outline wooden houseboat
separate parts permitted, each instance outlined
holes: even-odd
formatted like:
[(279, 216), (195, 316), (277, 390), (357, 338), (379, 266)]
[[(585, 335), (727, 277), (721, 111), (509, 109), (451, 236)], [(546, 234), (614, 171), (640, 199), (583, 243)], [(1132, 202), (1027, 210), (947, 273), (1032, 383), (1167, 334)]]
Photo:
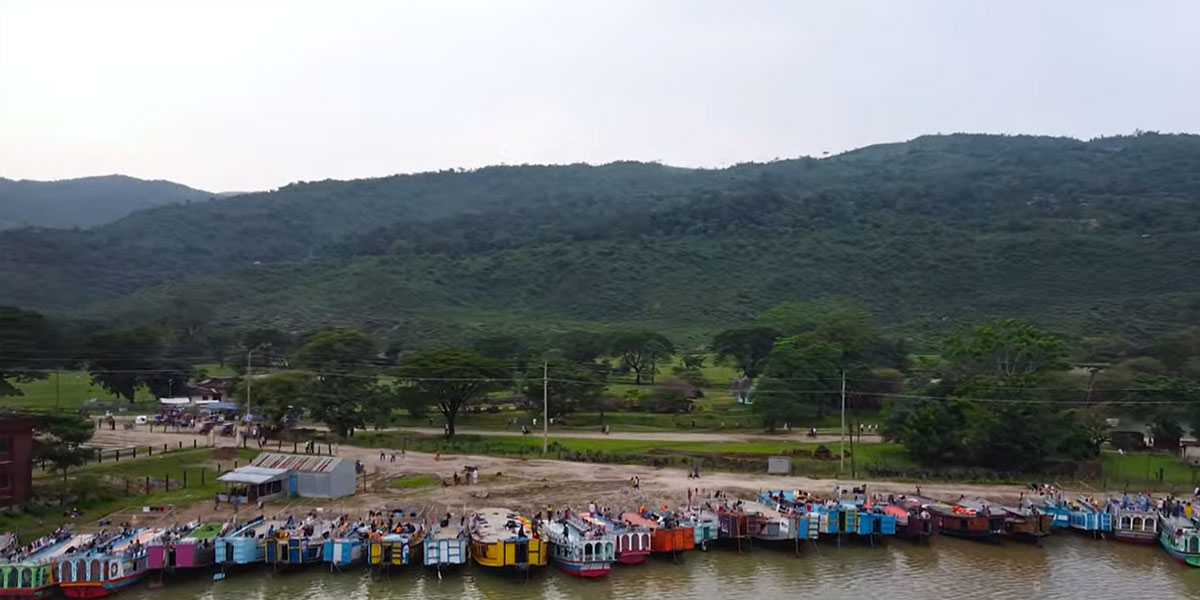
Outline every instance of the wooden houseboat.
[(895, 503), (883, 507), (883, 511), (896, 519), (896, 535), (910, 541), (923, 542), (930, 540), (938, 531), (936, 521), (931, 513), (918, 504), (904, 503)]
[(660, 554), (673, 554), (683, 551), (694, 549), (696, 544), (696, 538), (693, 526), (686, 525), (677, 516), (665, 510), (640, 513), (626, 512), (620, 515), (621, 520), (634, 526), (643, 528), (650, 532), (650, 552)]
[(980, 512), (968, 507), (935, 503), (926, 505), (926, 509), (933, 517), (941, 534), (957, 537), (986, 540), (993, 540), (1005, 534), (1004, 513)]
[(264, 562), (265, 550), (264, 540), (275, 537), (275, 533), (286, 525), (286, 521), (279, 519), (267, 520), (260, 516), (244, 524), (231, 526), (230, 531), (216, 539), (215, 561), (225, 569), (240, 566)]
[(18, 552), (7, 561), (0, 564), (0, 598), (7, 599), (43, 598), (53, 594), (58, 585), (55, 572), (55, 562), (67, 552), (84, 545), (93, 536), (89, 534), (73, 535), (65, 531), (58, 534), (44, 537)]
[(423, 543), (423, 564), (427, 567), (434, 567), (438, 569), (466, 564), (469, 558), (468, 538), (465, 526), (465, 519), (455, 522), (448, 514), (445, 519), (433, 526), (430, 532), (425, 535)]
[(648, 557), (651, 551), (651, 529), (621, 519), (613, 520), (601, 515), (584, 512), (579, 517), (585, 521), (604, 528), (613, 536), (616, 544), (616, 559), (618, 563), (628, 565), (640, 564)]
[(523, 569), (546, 566), (548, 559), (547, 545), (529, 519), (509, 510), (501, 508), (487, 508), (474, 513), (468, 521), (468, 532), (470, 539), (470, 557), (480, 566), (498, 569)]
[(711, 498), (705, 502), (704, 508), (713, 512), (717, 518), (718, 530), (718, 540), (734, 543), (740, 547), (741, 544), (760, 534), (760, 522), (757, 514), (752, 514), (742, 509), (743, 501), (726, 498)]
[(365, 558), (365, 548), (364, 538), (367, 530), (366, 526), (359, 523), (351, 523), (342, 517), (335, 525), (329, 536), (322, 544), (322, 560), (330, 565), (330, 570), (337, 570), (352, 567), (363, 563)]
[(322, 562), (324, 541), (332, 534), (330, 524), (320, 519), (309, 517), (298, 523), (290, 517), (282, 529), (277, 530), (273, 536), (268, 536), (263, 540), (264, 550), (264, 562), (276, 568), (291, 566), (301, 566)]
[(978, 500), (960, 503), (961, 505), (988, 514), (1002, 514), (1004, 519), (1004, 532), (1014, 540), (1037, 543), (1043, 538), (1051, 533), (1053, 527), (1054, 515), (1043, 513), (1035, 507), (1020, 509)]
[(573, 515), (545, 523), (542, 534), (549, 542), (550, 559), (560, 571), (569, 575), (587, 578), (595, 578), (607, 575), (616, 559), (616, 541), (608, 526), (580, 518)]
[(1115, 499), (1110, 499), (1107, 506), (1107, 511), (1111, 516), (1112, 533), (1117, 541), (1146, 544), (1153, 543), (1158, 536), (1158, 512), (1151, 506), (1150, 499), (1145, 497), (1140, 497), (1133, 500), (1125, 498), (1119, 501)]
[(800, 528), (797, 523), (798, 519), (795, 515), (787, 514), (777, 509), (774, 503), (770, 505), (755, 501), (741, 502), (741, 510), (751, 516), (751, 520), (756, 520), (758, 524), (757, 532), (752, 535), (753, 539), (764, 542), (789, 542), (795, 539)]
[(690, 509), (681, 516), (680, 526), (691, 528), (693, 532), (694, 546), (702, 551), (707, 551), (710, 544), (719, 539), (719, 520), (715, 512), (703, 509)]
[(1084, 497), (1080, 497), (1074, 502), (1069, 504), (1069, 526), (1073, 529), (1090, 533), (1094, 535), (1101, 535), (1112, 531), (1112, 515), (1106, 511), (1101, 509), (1089, 499)]
[(191, 528), (176, 535), (168, 532), (147, 547), (147, 560), (149, 568), (170, 571), (177, 569), (196, 569), (210, 567), (215, 563), (216, 538), (223, 532), (225, 524), (221, 522), (209, 522)]
[(1175, 560), (1194, 567), (1200, 567), (1200, 529), (1195, 520), (1184, 517), (1160, 516), (1159, 523), (1159, 543), (1168, 554)]
[(162, 529), (136, 529), (105, 540), (93, 540), (93, 548), (84, 552), (65, 555), (58, 562), (56, 568), (57, 578), (64, 595), (71, 598), (95, 598), (107, 596), (139, 581), (148, 571), (146, 551), (147, 545), (161, 535)]
[(813, 503), (806, 497), (797, 497), (795, 492), (769, 491), (760, 494), (760, 502), (774, 508), (789, 518), (789, 527), (792, 531), (790, 538), (801, 540), (817, 540), (820, 533), (820, 515), (813, 511)]
[(427, 531), (423, 528), (415, 526), (401, 528), (401, 532), (395, 533), (372, 534), (367, 543), (367, 563), (375, 570), (388, 570), (414, 564), (421, 564), (421, 556), (424, 546), (424, 541)]

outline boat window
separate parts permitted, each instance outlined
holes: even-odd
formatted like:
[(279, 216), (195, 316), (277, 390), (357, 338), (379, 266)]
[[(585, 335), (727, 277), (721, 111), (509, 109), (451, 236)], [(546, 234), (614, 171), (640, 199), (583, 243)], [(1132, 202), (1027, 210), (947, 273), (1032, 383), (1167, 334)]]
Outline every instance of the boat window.
[(593, 548), (593, 544), (589, 543), (584, 545), (584, 554), (585, 558), (591, 558), (593, 554), (594, 550)]
[(21, 569), (21, 587), (26, 588), (32, 587), (32, 570), (29, 568)]
[(1122, 516), (1120, 522), (1120, 528), (1127, 529), (1131, 528), (1131, 522), (1130, 517), (1126, 516)]
[(1143, 529), (1147, 531), (1154, 531), (1155, 527), (1155, 518), (1145, 518), (1144, 525)]
[(1193, 535), (1189, 536), (1187, 544), (1189, 552), (1200, 552), (1200, 536)]
[(1143, 520), (1141, 517), (1135, 517), (1132, 522), (1133, 524), (1133, 529), (1142, 530)]
[(606, 544), (605, 545), (605, 549), (606, 547), (607, 552), (606, 556), (611, 557), (613, 554), (613, 545), (610, 543)]

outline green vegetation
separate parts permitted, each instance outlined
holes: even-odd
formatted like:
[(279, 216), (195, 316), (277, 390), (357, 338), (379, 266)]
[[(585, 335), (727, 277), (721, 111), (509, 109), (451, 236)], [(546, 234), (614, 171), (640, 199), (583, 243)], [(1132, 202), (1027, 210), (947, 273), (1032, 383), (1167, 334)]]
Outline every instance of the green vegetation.
[[(29, 537), (41, 535), (64, 523), (77, 522), (86, 523), (120, 510), (135, 509), (142, 506), (181, 504), (210, 500), (220, 488), (211, 449), (186, 449), (147, 456), (143, 451), (136, 459), (124, 458), (119, 461), (108, 460), (70, 469), (66, 483), (60, 475), (35, 471), (34, 501), (15, 510), (0, 514), (0, 529), (18, 531), (22, 536)], [(257, 450), (238, 449), (238, 462), (246, 464), (259, 454)], [(74, 520), (65, 514), (71, 508), (78, 508), (82, 514)], [(234, 466), (231, 461), (221, 465), (224, 471)]]
[(27, 226), (60, 228), (89, 227), (112, 221), (135, 211), (162, 205), (208, 200), (213, 194), (166, 181), (148, 181), (120, 175), (110, 175), (55, 181), (40, 181), (0, 179), (0, 230)]
[(209, 327), (265, 326), (308, 332), (333, 322), (366, 328), (410, 351), (465, 344), (488, 333), (548, 334), (582, 330), (654, 329), (682, 348), (705, 343), (721, 329), (742, 326), (771, 305), (826, 296), (854, 297), (880, 316), (882, 327), (926, 342), (950, 332), (958, 321), (1017, 315), (1066, 335), (1115, 333), (1141, 340), (1200, 321), (1200, 291), (1192, 260), (1200, 251), (1200, 136), (1148, 134), (1086, 141), (1032, 136), (948, 135), (874, 146), (819, 160), (804, 158), (706, 171), (625, 162), (601, 166), (520, 166), (290, 185), (276, 191), (140, 211), (115, 222), (85, 231), (16, 230), (0, 233), (0, 303), (71, 315), (138, 323), (161, 316), (193, 318)]
[(413, 490), (441, 486), (442, 480), (436, 476), (425, 474), (411, 474), (398, 477), (394, 479), (389, 483), (389, 487), (405, 490)]

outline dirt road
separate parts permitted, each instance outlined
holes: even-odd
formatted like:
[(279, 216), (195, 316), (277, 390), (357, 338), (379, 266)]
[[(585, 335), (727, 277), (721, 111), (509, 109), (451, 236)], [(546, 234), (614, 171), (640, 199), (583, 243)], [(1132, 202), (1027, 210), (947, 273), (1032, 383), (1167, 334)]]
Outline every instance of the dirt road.
[[(648, 432), (614, 431), (608, 434), (597, 431), (567, 430), (555, 430), (551, 429), (550, 437), (655, 441), (704, 442), (761, 442), (766, 441), (804, 443), (834, 443), (841, 439), (836, 435), (820, 434), (815, 437), (809, 437), (806, 432), (795, 431), (784, 433), (769, 434), (761, 432)], [(519, 437), (525, 435), (519, 430), (460, 429), (456, 433), (466, 435), (497, 436), (508, 436)], [(417, 427), (401, 427), (394, 430), (431, 435), (441, 435), (444, 431), (439, 428)], [(855, 443), (878, 443), (882, 440), (876, 435), (863, 435), (860, 442), (859, 436), (855, 436)], [(540, 437), (542, 433), (541, 429), (531, 430), (530, 437)]]
[[(813, 479), (805, 477), (781, 477), (755, 473), (703, 473), (700, 480), (689, 479), (686, 470), (536, 459), (523, 459), (462, 455), (438, 455), (408, 452), (392, 462), (389, 450), (381, 461), (379, 449), (334, 445), (336, 456), (361, 461), (372, 483), (368, 491), (350, 498), (321, 503), (302, 501), (304, 507), (324, 506), (328, 509), (352, 513), (385, 506), (432, 506), (434, 510), (467, 510), (493, 505), (507, 506), (535, 512), (549, 507), (580, 506), (590, 502), (620, 508), (667, 505), (673, 507), (685, 504), (688, 489), (719, 490), (750, 496), (763, 489), (806, 490), (828, 495), (838, 486), (867, 485), (870, 492), (914, 494), (913, 484), (856, 480)], [(921, 484), (922, 495), (951, 500), (963, 495), (985, 497), (999, 501), (1012, 502), (1024, 489), (1016, 486), (992, 486), (961, 484)], [(406, 474), (431, 474), (448, 481), (467, 466), (479, 467), (482, 478), (481, 485), (401, 490), (386, 485), (395, 477)], [(119, 430), (98, 432), (95, 442), (110, 446), (122, 446), (165, 443), (174, 447), (181, 438), (188, 447), (194, 436), (188, 434), (154, 433)], [(214, 509), (209, 502), (186, 508), (186, 514), (207, 517), (230, 511), (225, 507)], [(233, 438), (216, 437), (217, 445), (232, 446)], [(640, 477), (640, 489), (633, 489), (630, 478)], [(207, 440), (197, 438), (201, 446)]]

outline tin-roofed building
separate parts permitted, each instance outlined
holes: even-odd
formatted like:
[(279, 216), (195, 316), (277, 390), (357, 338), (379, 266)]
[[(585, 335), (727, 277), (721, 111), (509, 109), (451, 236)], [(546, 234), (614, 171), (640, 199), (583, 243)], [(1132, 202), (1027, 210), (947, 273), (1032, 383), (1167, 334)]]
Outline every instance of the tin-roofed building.
[(357, 485), (357, 473), (355, 461), (340, 458), (324, 456), (265, 453), (259, 455), (252, 463), (252, 467), (264, 469), (279, 469), (288, 471), (287, 493), (303, 497), (332, 498), (354, 495)]

